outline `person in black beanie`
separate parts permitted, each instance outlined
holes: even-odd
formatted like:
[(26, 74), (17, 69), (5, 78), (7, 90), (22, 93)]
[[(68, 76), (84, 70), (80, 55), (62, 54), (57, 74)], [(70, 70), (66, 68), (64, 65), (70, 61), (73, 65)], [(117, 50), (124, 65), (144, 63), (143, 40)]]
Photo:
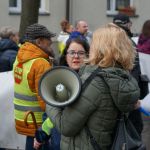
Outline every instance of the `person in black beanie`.
[[(46, 116), (45, 111), (46, 104), (45, 104), (44, 100), (40, 97), (38, 89), (38, 83), (43, 73), (52, 68), (53, 64), (49, 62), (49, 57), (51, 57), (51, 51), (52, 39), (56, 34), (50, 31), (43, 25), (36, 23), (31, 25), (26, 28), (24, 42), (19, 49), (16, 59), (13, 66), (14, 82), (14, 101), (13, 99), (14, 107), (14, 111), (15, 125), (17, 133), (26, 136), (26, 141), (25, 150), (34, 150), (33, 146), (34, 138), (35, 133), (37, 128), (41, 127), (43, 120), (44, 122), (44, 117)], [(45, 146), (48, 150), (49, 143), (45, 143), (44, 148)]]
[[(133, 33), (131, 31), (132, 22), (131, 21), (129, 17), (130, 16), (128, 16), (124, 14), (118, 14), (114, 17), (113, 22), (113, 23), (122, 28), (126, 33), (131, 40), (133, 44), (134, 47), (136, 47), (136, 44), (134, 42), (131, 38), (133, 37)], [(131, 112), (130, 111), (129, 117), (139, 134), (140, 136), (143, 129), (143, 122), (142, 118), (141, 113), (139, 110), (135, 110)], [(138, 52), (135, 60), (134, 67), (131, 71), (131, 74), (134, 76), (138, 83), (141, 90), (140, 84), (141, 86), (141, 79), (140, 81), (141, 71), (139, 61), (139, 59)], [(142, 92), (140, 98), (142, 99), (145, 95), (143, 97)]]
[(131, 31), (132, 22), (131, 21), (129, 17), (130, 16), (128, 16), (124, 14), (119, 14), (115, 16), (113, 20), (113, 24), (114, 23), (126, 31), (127, 35), (131, 38), (133, 35), (133, 33)]

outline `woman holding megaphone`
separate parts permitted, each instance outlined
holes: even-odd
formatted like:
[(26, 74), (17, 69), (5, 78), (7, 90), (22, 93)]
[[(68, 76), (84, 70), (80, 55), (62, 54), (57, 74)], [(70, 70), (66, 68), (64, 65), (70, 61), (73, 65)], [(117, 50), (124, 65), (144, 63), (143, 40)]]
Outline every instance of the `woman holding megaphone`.
[[(63, 109), (49, 105), (47, 105), (46, 112), (55, 127), (61, 135), (60, 150), (94, 150), (95, 148), (92, 140), (100, 146), (99, 150), (110, 150), (113, 142), (113, 136), (117, 122), (118, 116), (120, 112), (125, 113), (133, 110), (139, 98), (140, 94), (138, 85), (134, 78), (130, 75), (129, 71), (133, 68), (134, 61), (136, 52), (126, 34), (121, 28), (117, 26), (112, 23), (98, 29), (94, 32), (90, 49), (89, 61), (89, 65), (83, 66), (79, 72), (81, 76), (82, 84), (82, 89), (80, 94), (73, 103), (63, 108)], [(67, 50), (67, 55), (73, 54), (70, 53), (71, 49)], [(77, 56), (77, 53), (74, 54)]]
[[(70, 68), (78, 73), (79, 69), (80, 69), (81, 65), (83, 65), (85, 61), (88, 56), (89, 52), (89, 46), (86, 42), (79, 38), (74, 38), (76, 39), (69, 39), (66, 44), (66, 46), (64, 50), (64, 53), (61, 55), (60, 60), (59, 62), (60, 66), (66, 66)], [(50, 149), (53, 150), (59, 150), (60, 148), (60, 135), (56, 129), (55, 129), (53, 125), (49, 120), (50, 119), (46, 119), (42, 126), (42, 128), (38, 129), (35, 136), (36, 137), (34, 141), (34, 147), (35, 149), (39, 149), (42, 145), (42, 143), (47, 142), (51, 135), (50, 145)], [(60, 75), (61, 77), (61, 74)], [(51, 129), (53, 130), (50, 130)]]

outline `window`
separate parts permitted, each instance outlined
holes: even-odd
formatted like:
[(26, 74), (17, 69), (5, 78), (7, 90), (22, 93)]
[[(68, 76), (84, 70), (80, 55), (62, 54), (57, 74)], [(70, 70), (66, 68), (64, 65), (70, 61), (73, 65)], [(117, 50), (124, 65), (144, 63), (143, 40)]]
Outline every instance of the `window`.
[(17, 13), (21, 12), (21, 0), (9, 0), (9, 11), (13, 13), (17, 12)]
[(133, 5), (133, 0), (107, 0), (107, 14), (117, 14), (119, 9), (121, 8), (132, 7)]
[(44, 1), (46, 0), (41, 0), (40, 2), (40, 6), (39, 11), (40, 13), (49, 12), (47, 11), (46, 10), (46, 3)]
[(17, 7), (17, 1), (15, 0), (9, 0), (9, 3), (10, 7)]
[[(21, 0), (9, 0), (9, 12), (12, 13), (21, 13)], [(40, 1), (40, 5), (39, 12), (42, 13), (49, 13), (49, 7), (48, 9), (49, 4), (49, 0), (42, 0)]]

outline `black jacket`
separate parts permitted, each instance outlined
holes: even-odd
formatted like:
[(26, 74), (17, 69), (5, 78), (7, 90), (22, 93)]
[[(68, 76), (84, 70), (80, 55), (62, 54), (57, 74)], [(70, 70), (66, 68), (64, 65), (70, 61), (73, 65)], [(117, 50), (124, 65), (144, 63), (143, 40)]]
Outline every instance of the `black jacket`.
[[(139, 134), (140, 136), (143, 129), (143, 123), (141, 113), (139, 110), (135, 110), (131, 112), (130, 111), (129, 118), (135, 127)], [(140, 78), (141, 76), (141, 71), (139, 61), (139, 56), (137, 52), (136, 58), (134, 63), (134, 67), (131, 71), (132, 76), (137, 80), (140, 90), (142, 91), (141, 87), (142, 88), (140, 85), (141, 85), (140, 81), (141, 82)], [(131, 40), (133, 44), (133, 45), (136, 49), (136, 46), (135, 42), (131, 39), (133, 35), (129, 29), (125, 27), (121, 26), (120, 26), (126, 33)], [(140, 95), (140, 98), (143, 98), (142, 92)]]
[(13, 41), (9, 39), (1, 39), (0, 42), (0, 72), (3, 72), (12, 70), (14, 61), (15, 61), (16, 56), (18, 51), (18, 47), (16, 43)]

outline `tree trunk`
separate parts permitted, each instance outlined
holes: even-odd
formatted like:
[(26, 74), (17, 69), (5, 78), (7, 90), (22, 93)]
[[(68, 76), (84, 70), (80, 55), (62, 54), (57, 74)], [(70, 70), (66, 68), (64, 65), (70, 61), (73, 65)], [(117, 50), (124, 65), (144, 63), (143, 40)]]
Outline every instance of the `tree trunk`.
[(22, 11), (21, 16), (20, 29), (19, 34), (21, 38), (22, 38), (25, 33), (26, 27), (34, 23), (38, 23), (38, 17), (40, 4), (40, 0), (22, 0)]

